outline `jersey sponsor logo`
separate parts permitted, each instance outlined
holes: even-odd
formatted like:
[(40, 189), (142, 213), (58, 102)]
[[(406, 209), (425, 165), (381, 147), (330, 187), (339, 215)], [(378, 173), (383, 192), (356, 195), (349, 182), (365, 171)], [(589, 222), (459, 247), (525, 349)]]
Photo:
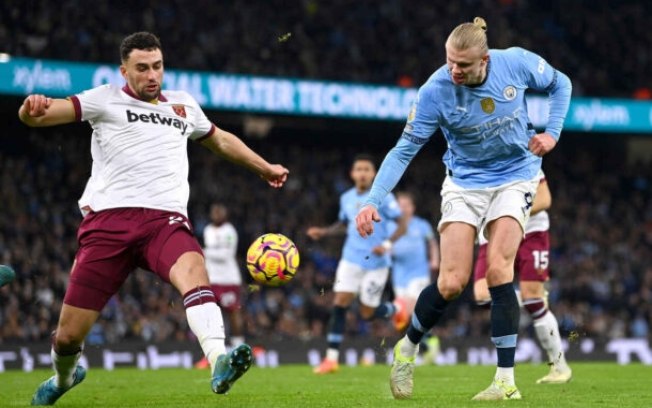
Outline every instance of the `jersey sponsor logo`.
[(132, 112), (129, 108), (126, 112), (128, 122), (131, 123), (138, 122), (149, 123), (163, 125), (173, 127), (181, 130), (181, 134), (185, 136), (188, 126), (185, 122), (179, 119), (176, 119), (169, 117), (162, 116), (158, 113), (148, 113), (150, 114)]
[(483, 123), (474, 126), (461, 128), (459, 131), (464, 134), (476, 133), (481, 132), (484, 138), (493, 137), (515, 127), (515, 124), (523, 112), (521, 107), (519, 107), (510, 115), (495, 118)]
[(506, 99), (510, 101), (516, 98), (517, 92), (515, 87), (511, 85), (508, 86), (503, 89), (503, 95)]
[(495, 110), (495, 103), (493, 99), (489, 97), (490, 98), (485, 98), (480, 101), (482, 109), (485, 113), (490, 114), (494, 112)]
[(176, 114), (181, 117), (184, 118), (186, 118), (186, 114), (185, 107), (184, 105), (172, 105), (172, 108), (175, 113)]

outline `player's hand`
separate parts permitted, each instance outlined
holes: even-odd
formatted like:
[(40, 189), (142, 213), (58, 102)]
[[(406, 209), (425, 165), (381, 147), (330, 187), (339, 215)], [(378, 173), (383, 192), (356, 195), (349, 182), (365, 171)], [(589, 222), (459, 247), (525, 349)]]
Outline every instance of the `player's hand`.
[(383, 255), (387, 252), (387, 250), (383, 245), (379, 245), (372, 248), (372, 253), (376, 255), (382, 256)]
[(322, 238), (325, 234), (325, 229), (321, 227), (310, 227), (306, 232), (309, 237), (314, 240), (318, 240)]
[(279, 188), (283, 186), (287, 179), (289, 172), (289, 170), (281, 165), (277, 164), (272, 164), (267, 171), (260, 176), (267, 181), (269, 185), (275, 188)]
[(356, 217), (356, 226), (357, 230), (361, 237), (365, 238), (370, 235), (374, 233), (374, 222), (380, 222), (381, 218), (379, 214), (377, 209), (371, 205), (366, 205), (361, 209)]
[(29, 117), (36, 117), (45, 116), (47, 109), (52, 105), (52, 98), (47, 97), (43, 95), (37, 94), (31, 94), (23, 101), (24, 111)]
[(548, 153), (556, 146), (557, 142), (550, 134), (546, 133), (540, 133), (531, 138), (528, 145), (529, 150), (534, 154), (540, 157)]

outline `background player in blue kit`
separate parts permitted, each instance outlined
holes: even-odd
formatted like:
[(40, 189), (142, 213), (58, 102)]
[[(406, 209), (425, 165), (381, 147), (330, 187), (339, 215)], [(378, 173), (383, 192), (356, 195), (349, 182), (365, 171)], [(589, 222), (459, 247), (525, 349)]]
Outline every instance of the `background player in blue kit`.
[[(420, 293), (407, 334), (395, 345), (390, 384), (394, 398), (408, 398), (412, 395), (414, 360), (421, 339), (438, 321), (448, 304), (462, 292), (471, 275), (474, 243), (478, 232), (484, 229), (488, 239), (487, 256), (487, 281), (492, 300), (491, 311), (491, 337), (497, 348), (498, 366), (491, 386), (474, 396), (473, 400), (497, 400), (522, 398), (514, 382), (514, 361), (519, 315), (519, 307), (512, 283), (514, 262), (539, 182), (538, 176), (543, 156), (555, 147), (570, 103), (571, 83), (567, 76), (553, 68), (541, 57), (521, 48), (488, 50), (485, 24), (483, 18), (476, 18), (473, 23), (460, 24), (450, 34), (446, 43), (447, 63), (436, 71), (420, 89), (401, 138), (385, 158), (365, 205), (356, 218), (359, 234), (364, 237), (374, 235), (374, 223), (383, 219), (378, 210), (384, 198), (397, 184), (411, 160), (437, 129), (441, 128), (448, 146), (443, 160), (447, 168), (447, 175), (442, 187), (442, 217), (439, 223), (441, 258), (439, 279)], [(524, 94), (528, 88), (548, 93), (550, 105), (548, 124), (544, 132), (537, 135), (529, 121)]]
[[(398, 239), (392, 249), (391, 281), (396, 301), (405, 307), (410, 316), (413, 312), (420, 292), (432, 282), (432, 276), (438, 272), (439, 266), (439, 246), (430, 222), (425, 219), (415, 215), (416, 208), (413, 194), (406, 192), (397, 192), (396, 197), (407, 227), (405, 234)], [(431, 336), (428, 332), (420, 344), (421, 351), (425, 350), (424, 359), (425, 363), (434, 363), (439, 351), (439, 340), (437, 336)], [(398, 332), (404, 330), (409, 320), (404, 320), (405, 325), (399, 325), (400, 321), (395, 322), (395, 327)], [(390, 234), (398, 227), (393, 221), (390, 225)]]
[[(431, 283), (431, 271), (436, 272), (439, 267), (439, 247), (431, 224), (425, 219), (415, 215), (416, 210), (413, 194), (406, 192), (398, 192), (396, 197), (407, 227), (405, 234), (398, 239), (393, 246), (392, 253), (391, 281), (395, 296), (405, 304), (410, 315), (413, 311), (416, 301), (421, 291)], [(391, 234), (396, 230), (397, 224), (392, 221), (389, 228)], [(400, 331), (405, 327), (395, 327)]]
[[(369, 239), (362, 239), (356, 230), (355, 217), (369, 195), (369, 190), (376, 174), (376, 168), (372, 157), (367, 155), (358, 155), (354, 160), (350, 174), (355, 186), (341, 195), (338, 221), (328, 227), (310, 227), (306, 233), (314, 240), (318, 240), (322, 237), (346, 233), (346, 239), (342, 251), (341, 259), (338, 265), (333, 289), (335, 293), (333, 310), (329, 327), (327, 353), (321, 364), (314, 369), (315, 374), (332, 373), (338, 371), (339, 348), (343, 338), (347, 309), (359, 294), (360, 300), (360, 316), (365, 319), (382, 318), (389, 319), (398, 314), (405, 322), (409, 317), (405, 308), (389, 302), (381, 303), (381, 297), (389, 275), (390, 258), (389, 253), (393, 244), (405, 231), (405, 225), (397, 202), (393, 194), (388, 194), (379, 202), (378, 210), (385, 220), (377, 225), (377, 233)], [(389, 220), (397, 220), (398, 228), (390, 235), (388, 231)]]

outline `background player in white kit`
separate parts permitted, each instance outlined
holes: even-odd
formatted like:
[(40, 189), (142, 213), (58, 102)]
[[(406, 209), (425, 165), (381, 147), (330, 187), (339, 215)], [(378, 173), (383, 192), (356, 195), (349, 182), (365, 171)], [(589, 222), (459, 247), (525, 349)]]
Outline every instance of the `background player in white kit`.
[[(244, 343), (244, 333), (243, 320), (241, 312), (242, 298), (242, 275), (236, 257), (238, 242), (238, 234), (236, 229), (228, 220), (228, 210), (222, 203), (213, 203), (210, 209), (210, 223), (203, 229), (204, 253), (209, 280), (211, 288), (222, 311), (226, 314), (230, 331), (229, 336), (231, 347), (235, 348)], [(205, 357), (195, 364), (195, 368), (209, 368), (209, 362)]]
[(209, 284), (201, 248), (193, 234), (186, 212), (189, 195), (187, 140), (197, 141), (210, 150), (257, 173), (273, 187), (282, 187), (289, 172), (283, 166), (269, 163), (250, 149), (234, 135), (218, 128), (208, 119), (192, 96), (182, 91), (161, 91), (163, 80), (163, 56), (160, 41), (151, 33), (141, 32), (125, 37), (120, 47), (121, 62), (120, 71), (127, 84), (123, 87), (104, 85), (65, 99), (54, 99), (39, 95), (28, 95), (19, 110), (19, 119), (29, 126), (40, 127), (87, 121), (92, 127), (91, 151), (93, 159), (92, 173), (78, 205), (84, 215), (78, 231), (79, 248), (71, 272), (57, 328), (52, 337), (52, 358), (55, 375), (41, 384), (32, 398), (32, 405), (52, 405), (66, 392), (85, 378), (86, 370), (78, 364), (84, 340), (106, 303), (118, 290), (131, 271), (138, 267), (152, 271), (171, 284), (181, 293), (189, 325), (213, 368), (211, 387), (215, 393), (225, 394), (237, 379), (248, 370), (252, 361), (251, 348), (245, 344), (226, 354), (222, 316)]
[[(549, 229), (550, 223), (547, 211), (552, 201), (550, 190), (544, 175), (541, 171), (541, 178), (532, 207), (530, 218), (526, 225), (524, 239), (521, 243), (515, 261), (515, 271), (518, 276), (523, 308), (528, 312), (532, 319), (537, 338), (547, 354), (551, 372), (536, 381), (540, 384), (552, 384), (565, 383), (571, 380), (572, 372), (567, 363), (562, 346), (558, 323), (553, 313), (549, 310), (545, 292), (544, 284), (549, 278)], [(487, 260), (486, 262), (487, 241), (481, 233), (479, 240), (480, 245), (474, 271), (474, 294), (476, 301), (479, 305), (490, 305), (491, 299), (486, 279)]]

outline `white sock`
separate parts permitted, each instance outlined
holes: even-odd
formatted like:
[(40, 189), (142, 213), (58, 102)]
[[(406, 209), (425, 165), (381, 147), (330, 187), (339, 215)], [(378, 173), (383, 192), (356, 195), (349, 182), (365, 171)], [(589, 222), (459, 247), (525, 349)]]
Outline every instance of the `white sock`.
[(339, 359), (339, 350), (331, 348), (328, 348), (326, 354), (326, 359), (337, 362)]
[(549, 309), (545, 315), (534, 321), (534, 327), (538, 339), (548, 356), (549, 361), (555, 365), (564, 368), (567, 366), (562, 346), (557, 319)]
[(508, 385), (514, 386), (515, 385), (514, 376), (514, 367), (497, 367), (497, 370), (495, 375), (495, 379), (499, 379)]
[(225, 342), (225, 334), (223, 320), (220, 308), (213, 302), (208, 302), (186, 308), (187, 321), (191, 329), (197, 338), (204, 353), (211, 366), (211, 373), (214, 368), (218, 356), (226, 353)]
[(230, 341), (231, 346), (234, 348), (244, 344), (244, 336), (231, 336)]
[(59, 388), (64, 387), (66, 388), (71, 386), (73, 381), (73, 374), (77, 366), (77, 363), (82, 354), (81, 350), (75, 354), (69, 355), (60, 355), (55, 351), (53, 346), (51, 350), (51, 356), (55, 373), (55, 382)]
[(418, 351), (418, 344), (415, 344), (411, 342), (407, 335), (405, 335), (399, 349), (400, 353), (405, 357), (410, 358), (414, 357)]

